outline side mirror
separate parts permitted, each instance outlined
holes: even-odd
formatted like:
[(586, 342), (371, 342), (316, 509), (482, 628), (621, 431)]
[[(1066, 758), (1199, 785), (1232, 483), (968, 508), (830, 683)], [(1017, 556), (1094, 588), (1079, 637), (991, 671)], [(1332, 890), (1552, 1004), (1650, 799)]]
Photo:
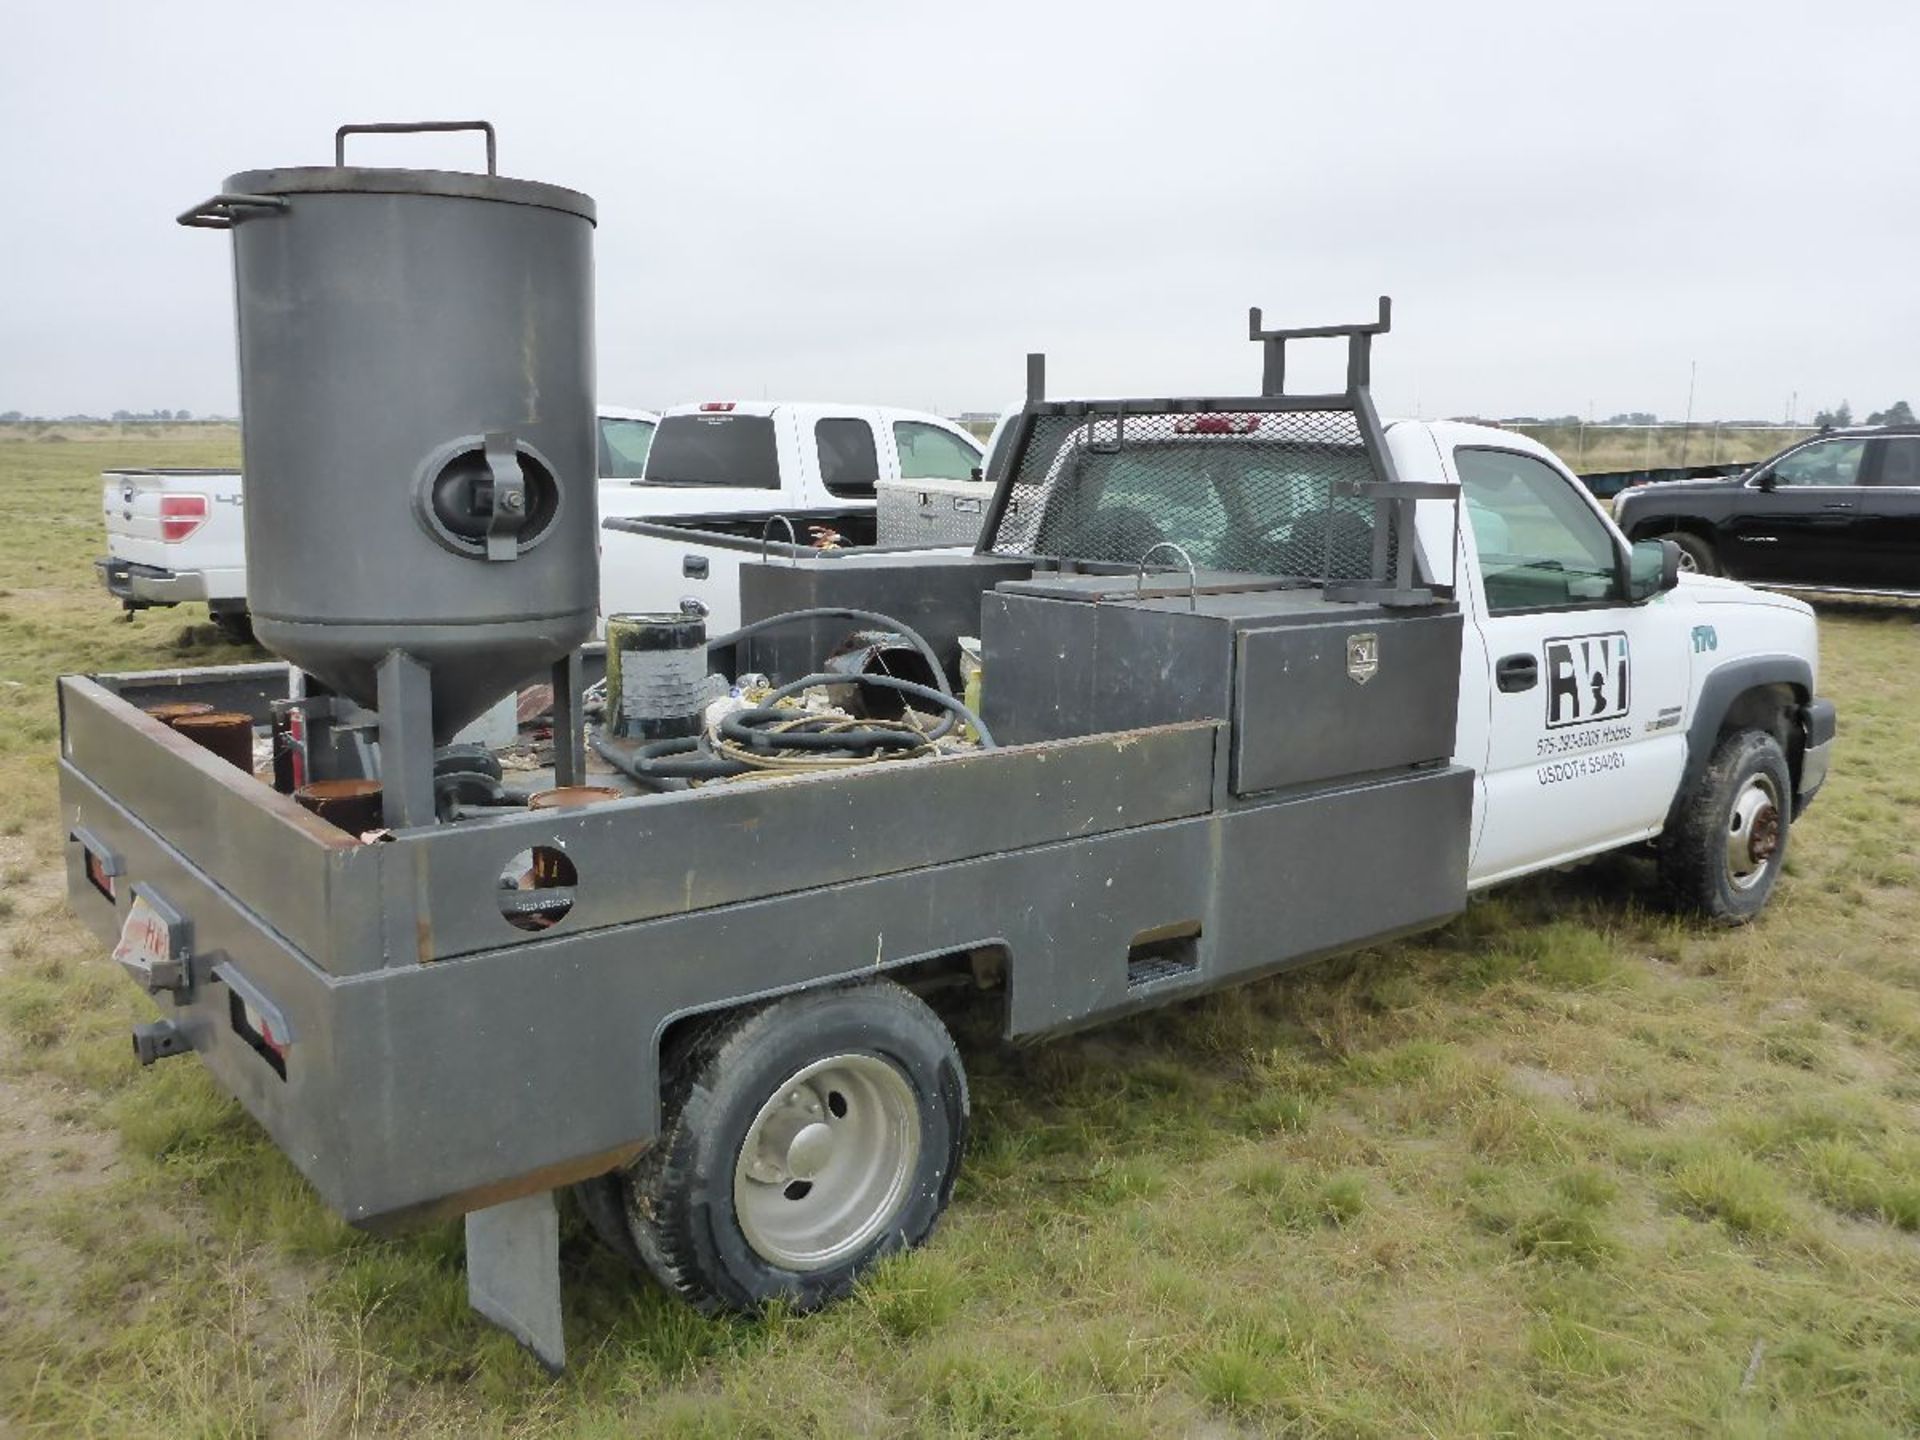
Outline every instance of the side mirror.
[(983, 466), (975, 466), (971, 468), (970, 475), (971, 480), (975, 482), (979, 482), (983, 480)]
[(1755, 479), (1755, 487), (1764, 492), (1773, 492), (1776, 488), (1777, 483), (1774, 473), (1770, 470), (1763, 470)]
[(1681, 551), (1676, 543), (1665, 540), (1643, 540), (1633, 544), (1627, 558), (1626, 592), (1629, 602), (1638, 603), (1675, 588), (1679, 580)]

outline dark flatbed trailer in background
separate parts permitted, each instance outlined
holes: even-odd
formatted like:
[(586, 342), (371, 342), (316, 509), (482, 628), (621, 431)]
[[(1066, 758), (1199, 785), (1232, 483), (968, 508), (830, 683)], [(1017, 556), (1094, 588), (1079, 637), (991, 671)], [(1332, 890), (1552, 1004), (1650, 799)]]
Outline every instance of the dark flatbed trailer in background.
[(1644, 468), (1582, 473), (1577, 476), (1598, 499), (1609, 500), (1630, 487), (1684, 480), (1721, 478), (1739, 475), (1752, 468), (1751, 463), (1729, 463), (1697, 466)]

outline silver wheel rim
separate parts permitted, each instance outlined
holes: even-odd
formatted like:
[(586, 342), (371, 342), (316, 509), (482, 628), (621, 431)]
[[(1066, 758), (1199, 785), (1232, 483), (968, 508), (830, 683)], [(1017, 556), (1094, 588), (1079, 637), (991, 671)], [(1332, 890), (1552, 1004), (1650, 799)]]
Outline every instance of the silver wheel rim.
[(914, 1093), (903, 1075), (888, 1061), (868, 1054), (842, 1054), (815, 1062), (789, 1077), (763, 1104), (750, 1125), (736, 1162), (733, 1192), (736, 1217), (747, 1244), (764, 1260), (791, 1271), (814, 1271), (838, 1264), (867, 1247), (895, 1219), (906, 1199), (921, 1149), (921, 1120)]
[(1676, 547), (1679, 551), (1677, 567), (1680, 572), (1691, 573), (1698, 573), (1700, 568), (1697, 560), (1693, 553), (1684, 547)]
[(1781, 837), (1779, 798), (1772, 778), (1764, 773), (1750, 777), (1736, 796), (1729, 817), (1726, 851), (1727, 876), (1736, 890), (1750, 890), (1764, 879), (1774, 863)]

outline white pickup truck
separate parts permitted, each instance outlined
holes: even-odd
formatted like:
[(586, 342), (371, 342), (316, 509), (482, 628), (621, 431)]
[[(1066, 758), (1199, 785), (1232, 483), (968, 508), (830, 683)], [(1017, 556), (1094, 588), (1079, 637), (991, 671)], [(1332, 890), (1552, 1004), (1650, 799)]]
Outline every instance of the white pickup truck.
[(603, 614), (672, 611), (687, 597), (707, 606), (710, 632), (733, 628), (739, 621), (738, 565), (760, 552), (761, 542), (868, 547), (875, 539), (875, 483), (884, 479), (967, 479), (982, 465), (982, 447), (967, 431), (939, 416), (909, 409), (775, 401), (713, 401), (672, 407), (663, 413), (642, 475), (634, 482), (601, 484)]
[(1826, 779), (1836, 722), (1834, 705), (1818, 695), (1818, 640), (1814, 613), (1803, 601), (1680, 570), (1678, 551), (1667, 542), (1628, 543), (1579, 480), (1545, 447), (1511, 433), (1463, 424), (1403, 422), (1386, 427), (1385, 438), (1403, 479), (1458, 485), (1465, 505), (1453, 565), (1453, 506), (1421, 501), (1418, 535), (1435, 574), (1453, 572), (1467, 621), (1460, 675), (1455, 759), (1477, 771), (1469, 884), (1474, 889), (1640, 841), (1655, 841), (1663, 889), (1684, 907), (1726, 923), (1749, 920), (1765, 905), (1784, 859), (1788, 829)]
[[(230, 639), (243, 643), (252, 639), (246, 592), (242, 475), (238, 469), (126, 468), (102, 473), (102, 506), (108, 554), (95, 562), (106, 588), (129, 612), (193, 602), (206, 603), (214, 623)], [(650, 410), (601, 406), (597, 442), (601, 500), (625, 495), (643, 471), (658, 415)]]
[(106, 589), (128, 612), (189, 602), (206, 603), (213, 621), (231, 639), (241, 642), (252, 639), (246, 600), (243, 501), (240, 472), (234, 469), (124, 468), (102, 473), (102, 506), (108, 553), (95, 563)]
[[(1421, 570), (1453, 593), (1464, 614), (1453, 762), (1476, 772), (1467, 882), (1473, 890), (1640, 842), (1654, 842), (1664, 889), (1686, 908), (1728, 923), (1750, 919), (1763, 907), (1781, 868), (1789, 826), (1825, 781), (1835, 730), (1835, 707), (1817, 695), (1818, 638), (1813, 610), (1800, 600), (1681, 570), (1678, 548), (1659, 540), (1629, 545), (1589, 490), (1543, 445), (1506, 431), (1455, 422), (1388, 422), (1382, 440), (1400, 479), (1434, 487), (1447, 497), (1419, 500), (1415, 517)], [(1249, 413), (1130, 419), (1124, 438), (1111, 420), (1091, 420), (1060, 447), (1053, 475), (1008, 487), (982, 546), (1004, 548), (1021, 506), (1033, 548), (1101, 562), (1186, 561), (1200, 573), (1316, 574), (1337, 554), (1365, 567), (1374, 527), (1365, 501), (1327, 501), (1327, 472), (1339, 476), (1338, 451), (1296, 444), (1291, 416)], [(1350, 657), (1351, 678), (1364, 684), (1372, 675), (1364, 656)]]

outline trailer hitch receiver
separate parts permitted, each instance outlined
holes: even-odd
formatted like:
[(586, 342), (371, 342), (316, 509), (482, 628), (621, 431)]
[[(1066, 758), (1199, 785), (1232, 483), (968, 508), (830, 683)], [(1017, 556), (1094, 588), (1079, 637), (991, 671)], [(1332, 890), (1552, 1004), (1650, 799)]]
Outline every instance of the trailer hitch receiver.
[(132, 1041), (135, 1054), (142, 1066), (149, 1066), (161, 1059), (190, 1052), (192, 1048), (183, 1031), (171, 1021), (161, 1020), (134, 1026), (132, 1032)]

